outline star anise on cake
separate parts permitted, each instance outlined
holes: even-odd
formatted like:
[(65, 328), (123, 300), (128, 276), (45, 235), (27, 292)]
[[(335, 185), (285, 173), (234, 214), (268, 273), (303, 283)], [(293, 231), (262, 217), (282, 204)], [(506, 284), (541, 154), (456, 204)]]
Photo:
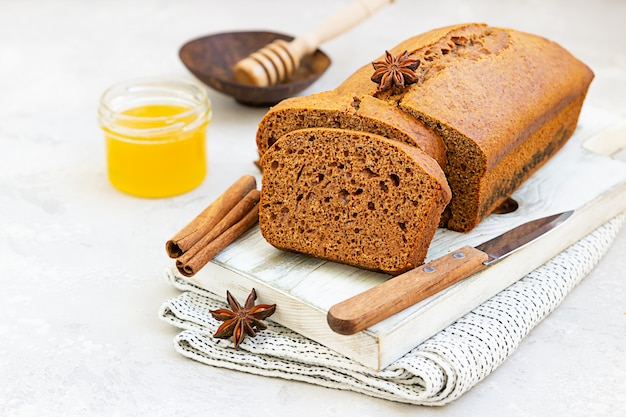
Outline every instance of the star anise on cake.
[(234, 347), (237, 349), (246, 336), (255, 337), (258, 332), (267, 328), (267, 326), (262, 320), (272, 315), (275, 311), (277, 305), (262, 304), (254, 305), (257, 297), (255, 289), (253, 288), (246, 301), (244, 306), (242, 307), (233, 295), (227, 290), (227, 301), (230, 307), (230, 310), (224, 308), (209, 311), (216, 320), (223, 321), (213, 336), (217, 338), (221, 338), (225, 339), (233, 337)]
[(395, 86), (401, 88), (418, 81), (418, 77), (415, 71), (421, 62), (416, 59), (410, 59), (408, 55), (408, 51), (405, 51), (401, 54), (394, 56), (389, 52), (385, 51), (386, 57), (384, 61), (371, 62), (375, 70), (371, 78), (372, 81), (379, 84), (379, 90), (385, 91)]

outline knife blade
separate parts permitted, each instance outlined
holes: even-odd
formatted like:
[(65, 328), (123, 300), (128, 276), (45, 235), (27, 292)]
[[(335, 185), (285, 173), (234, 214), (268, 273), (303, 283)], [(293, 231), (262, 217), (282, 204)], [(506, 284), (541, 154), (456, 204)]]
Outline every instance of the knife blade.
[(475, 247), (465, 246), (414, 269), (392, 278), (370, 289), (332, 306), (327, 313), (327, 321), (331, 329), (339, 334), (350, 335), (365, 329), (453, 285), (514, 253), (561, 224), (572, 215), (574, 211), (567, 211), (561, 213), (541, 218), (525, 223), (510, 230)]

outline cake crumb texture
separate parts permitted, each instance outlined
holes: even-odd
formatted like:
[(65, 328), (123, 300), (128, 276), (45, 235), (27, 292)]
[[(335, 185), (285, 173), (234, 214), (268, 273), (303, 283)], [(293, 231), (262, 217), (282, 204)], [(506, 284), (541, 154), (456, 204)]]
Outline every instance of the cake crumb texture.
[(370, 133), (332, 128), (298, 129), (287, 134), (267, 151), (262, 160), (263, 177), (259, 224), (265, 239), (276, 247), (310, 254), (321, 258), (394, 274), (401, 273), (422, 263), (438, 224), (441, 213), (449, 201), (451, 194), (443, 172), (435, 160), (417, 148)]

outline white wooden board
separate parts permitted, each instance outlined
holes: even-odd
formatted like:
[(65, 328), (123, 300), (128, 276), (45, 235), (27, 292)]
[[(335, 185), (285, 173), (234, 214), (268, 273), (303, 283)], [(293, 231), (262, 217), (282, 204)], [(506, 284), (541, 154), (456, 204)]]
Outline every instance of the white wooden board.
[(512, 196), (520, 205), (514, 213), (490, 216), (467, 235), (439, 229), (430, 247), (428, 261), (467, 244), (474, 246), (529, 220), (572, 209), (577, 211), (566, 223), (511, 256), (462, 282), (358, 334), (347, 336), (334, 333), (326, 324), (326, 313), (332, 305), (388, 279), (386, 275), (278, 250), (266, 243), (257, 227), (246, 233), (188, 281), (224, 298), (227, 289), (242, 300), (254, 286), (261, 302), (279, 305), (272, 319), (373, 369), (382, 369), (429, 337), (541, 265), (613, 217), (626, 210), (626, 163), (587, 149), (613, 152), (626, 145), (626, 123), (610, 113), (596, 109), (584, 107), (575, 133), (565, 147), (532, 177)]

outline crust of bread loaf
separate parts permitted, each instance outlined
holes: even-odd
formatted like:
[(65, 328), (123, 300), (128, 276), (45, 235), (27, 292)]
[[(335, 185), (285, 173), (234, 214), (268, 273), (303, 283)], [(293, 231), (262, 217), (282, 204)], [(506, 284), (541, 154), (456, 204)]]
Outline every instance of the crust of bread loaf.
[(438, 163), (420, 149), (368, 132), (331, 128), (298, 129), (285, 135), (266, 152), (261, 161), (263, 172), (259, 219), (260, 229), (265, 239), (277, 248), (309, 254), (321, 258), (393, 274), (398, 274), (423, 263), (443, 211), (452, 196), (445, 177)]
[[(457, 50), (468, 49), (467, 53), (451, 50), (447, 55), (457, 54), (453, 65), (447, 64), (438, 73), (406, 91), (399, 103), (402, 109), (436, 127), (436, 123), (444, 123), (472, 142), (484, 156), (487, 170), (491, 169), (535, 132), (571, 103), (585, 94), (593, 76), (587, 67), (558, 45), (544, 38), (510, 30), (492, 28), (484, 26), (472, 26), (448, 35)], [(417, 55), (427, 54), (429, 48), (421, 48)]]
[(558, 45), (544, 38), (520, 32), (478, 25), (465, 27), (448, 35), (455, 47), (468, 49), (463, 58), (455, 60), (454, 65), (446, 65), (422, 83), (407, 91), (399, 102), (401, 108), (437, 130), (446, 143), (448, 154), (447, 176), (455, 196), (449, 208), (448, 228), (463, 232), (471, 230), (511, 194), (534, 172), (561, 148), (574, 131), (580, 110), (593, 74), (589, 68)]

